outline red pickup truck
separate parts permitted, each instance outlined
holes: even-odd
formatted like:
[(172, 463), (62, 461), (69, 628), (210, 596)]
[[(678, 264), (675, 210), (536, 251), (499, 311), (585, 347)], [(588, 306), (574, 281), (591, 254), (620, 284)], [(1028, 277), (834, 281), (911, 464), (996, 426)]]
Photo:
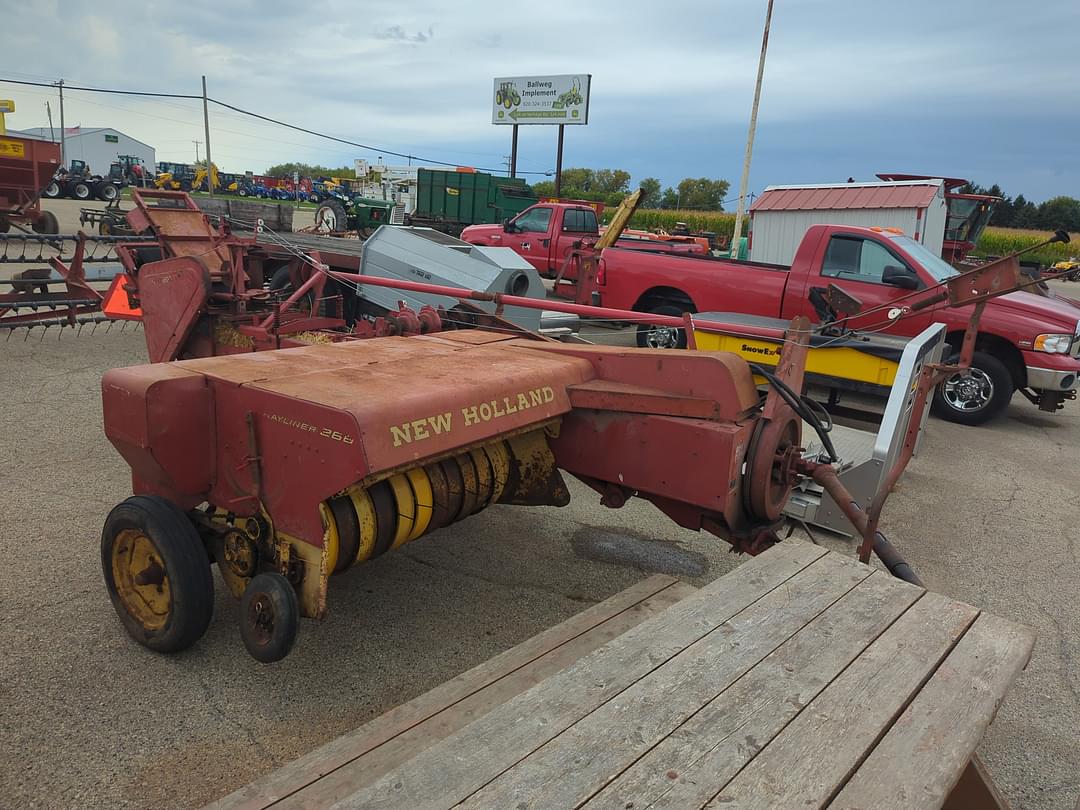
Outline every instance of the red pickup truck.
[[(555, 277), (564, 266), (573, 251), (588, 247), (599, 238), (600, 232), (595, 210), (587, 205), (569, 203), (543, 203), (531, 207), (500, 225), (475, 225), (466, 227), (459, 238), (472, 244), (509, 247), (529, 261), (544, 277)], [(645, 249), (657, 252), (687, 254), (704, 254), (705, 248), (690, 238), (683, 242), (664, 242), (626, 236), (615, 242), (620, 247)]]
[[(675, 256), (612, 248), (603, 251), (589, 289), (577, 289), (577, 299), (611, 307), (678, 316), (684, 312), (727, 311), (788, 319), (802, 314), (817, 322), (820, 315), (811, 301), (811, 293), (834, 284), (862, 301), (866, 313), (849, 322), (850, 327), (913, 337), (934, 321), (947, 324), (949, 345), (957, 352), (972, 309), (938, 305), (890, 322), (889, 303), (910, 291), (931, 287), (957, 271), (910, 237), (880, 229), (818, 224), (808, 229), (790, 267), (701, 256)], [(1016, 389), (1044, 411), (1058, 410), (1065, 399), (1075, 399), (1080, 363), (1080, 309), (1064, 299), (1048, 298), (1021, 291), (989, 300), (982, 316), (972, 369), (945, 381), (936, 393), (933, 408), (942, 417), (965, 424), (980, 424), (1003, 411)], [(686, 346), (684, 330), (641, 325), (638, 329), (638, 345), (654, 347)]]

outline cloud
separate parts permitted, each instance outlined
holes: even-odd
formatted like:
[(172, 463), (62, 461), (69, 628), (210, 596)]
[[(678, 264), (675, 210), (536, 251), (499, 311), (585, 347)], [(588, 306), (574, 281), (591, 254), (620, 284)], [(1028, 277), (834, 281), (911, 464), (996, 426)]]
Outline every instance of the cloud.
[[(318, 16), (293, 0), (185, 0), (183, 15), (172, 0), (142, 0), (115, 14), (92, 0), (14, 4), (4, 19), (5, 75), (107, 87), (199, 94), (204, 73), (211, 96), (262, 114), (384, 149), (480, 167), (500, 168), (509, 152), (510, 129), (489, 124), (493, 76), (592, 72), (590, 125), (567, 129), (565, 165), (615, 166), (669, 183), (704, 174), (736, 180), (740, 171), (765, 4), (685, 0), (627, 3), (617, 16), (602, 4), (545, 0), (543, 25), (519, 25), (503, 1), (481, 0), (451, 6), (443, 0), (413, 0), (407, 4), (365, 4), (362, 16), (353, 0), (322, 0)], [(1018, 10), (1010, 0), (907, 0), (903, 14), (883, 16), (849, 0), (786, 0), (775, 7), (752, 173), (755, 189), (770, 183), (841, 180), (884, 170), (941, 171), (989, 184), (1010, 177), (1006, 190), (1039, 199), (1080, 189), (1080, 154), (1067, 143), (1080, 129), (1080, 91), (1060, 59), (1035, 59), (1028, 43), (1037, 42), (1039, 53), (1071, 54), (1080, 11), (1074, 0), (1043, 0)], [(65, 93), (68, 120), (114, 127), (156, 147), (161, 160), (193, 160), (191, 140), (203, 138), (201, 102), (71, 93)], [(378, 154), (312, 137), (211, 107), (213, 153), (224, 170), (241, 171), (293, 160), (339, 165)], [(537, 172), (554, 168), (555, 130), (535, 125), (521, 128), (519, 166)], [(57, 101), (53, 90), (0, 85), (0, 97), (15, 96), (20, 111), (8, 124), (18, 128), (45, 125), (44, 100)], [(48, 31), (100, 32), (66, 39), (59, 49)]]
[(410, 43), (426, 43), (434, 37), (434, 26), (429, 26), (426, 32), (420, 30), (410, 35), (401, 25), (393, 25), (376, 32), (374, 36), (376, 39)]

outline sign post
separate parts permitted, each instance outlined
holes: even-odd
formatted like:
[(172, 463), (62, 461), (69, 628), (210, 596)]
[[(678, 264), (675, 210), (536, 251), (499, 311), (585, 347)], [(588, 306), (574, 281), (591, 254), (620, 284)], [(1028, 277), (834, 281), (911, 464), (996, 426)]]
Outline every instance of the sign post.
[[(6, 122), (5, 118), (6, 114), (15, 112), (15, 101), (5, 99), (0, 101), (0, 135), (6, 135)], [(515, 128), (515, 148), (516, 146), (516, 126)]]
[(591, 74), (569, 74), (567, 75), (510, 77), (496, 78), (493, 83), (492, 123), (498, 125), (512, 125), (510, 177), (517, 176), (517, 163), (518, 125), (559, 125), (555, 184), (557, 197), (561, 190), (561, 175), (565, 125), (587, 125), (591, 82)]
[(518, 125), (515, 123), (512, 128), (512, 139), (510, 165), (510, 177), (512, 178), (516, 177), (517, 158), (518, 138)]

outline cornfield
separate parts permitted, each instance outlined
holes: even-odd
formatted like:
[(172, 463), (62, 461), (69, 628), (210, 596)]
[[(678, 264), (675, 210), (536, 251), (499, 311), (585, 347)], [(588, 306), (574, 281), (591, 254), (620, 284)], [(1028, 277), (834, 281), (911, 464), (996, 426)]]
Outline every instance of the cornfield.
[[(982, 256), (1002, 256), (1044, 241), (1050, 237), (1052, 233), (1038, 230), (1005, 228), (999, 227), (987, 227), (979, 241), (974, 252)], [(1073, 242), (1067, 243), (1054, 243), (1022, 258), (1026, 261), (1036, 261), (1045, 266), (1080, 255), (1080, 235), (1072, 235)]]
[[(677, 222), (683, 222), (693, 231), (710, 231), (722, 236), (730, 238), (734, 228), (734, 215), (730, 213), (694, 210), (681, 210), (639, 209), (630, 221), (630, 228), (646, 230), (663, 229), (671, 232)], [(606, 222), (614, 212), (614, 207), (608, 207), (603, 214)]]

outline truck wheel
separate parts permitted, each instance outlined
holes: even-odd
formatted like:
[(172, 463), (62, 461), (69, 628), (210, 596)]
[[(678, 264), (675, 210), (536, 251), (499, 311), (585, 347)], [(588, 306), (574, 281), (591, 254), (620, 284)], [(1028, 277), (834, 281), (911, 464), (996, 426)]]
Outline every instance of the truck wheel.
[(92, 196), (90, 187), (87, 183), (79, 181), (73, 184), (71, 188), (71, 193), (76, 199), (83, 200), (88, 200)]
[(50, 199), (55, 199), (61, 197), (61, 189), (60, 184), (53, 179), (45, 188), (42, 194), (43, 197)]
[(104, 525), (101, 541), (101, 558), (105, 582), (113, 606), (129, 634), (142, 645), (159, 652), (177, 652), (194, 644), (205, 632), (212, 616), (214, 589), (209, 559), (201, 538), (189, 518), (179, 507), (159, 496), (131, 496), (111, 511)]
[[(669, 327), (643, 323), (637, 326), (637, 346), (643, 348), (668, 349), (687, 349), (688, 342), (685, 328)], [(675, 305), (659, 305), (647, 310), (651, 314), (676, 317), (681, 318), (686, 310)]]
[(295, 641), (299, 623), (299, 603), (294, 588), (284, 576), (275, 572), (264, 572), (254, 577), (248, 584), (241, 598), (240, 613), (240, 635), (250, 655), (262, 663), (271, 663), (282, 659), (288, 655)]
[(193, 189), (193, 184), (191, 179), (185, 178), (179, 182), (179, 190), (186, 192), (191, 192)]
[(110, 202), (116, 199), (119, 194), (117, 186), (110, 182), (104, 182), (98, 187), (97, 194), (102, 201)]
[(332, 198), (323, 202), (316, 210), (314, 221), (317, 232), (339, 233), (348, 230), (348, 216), (344, 206), (340, 201)]
[[(971, 426), (981, 425), (1002, 413), (1011, 400), (1014, 390), (1013, 378), (1005, 364), (996, 357), (987, 353), (976, 351), (973, 356), (971, 368), (953, 375), (942, 382), (935, 391), (932, 406), (933, 413), (944, 420)], [(959, 357), (955, 353), (949, 360), (954, 363)]]
[(43, 210), (37, 220), (32, 223), (32, 229), (39, 234), (59, 234), (59, 223), (55, 214), (50, 211)]

